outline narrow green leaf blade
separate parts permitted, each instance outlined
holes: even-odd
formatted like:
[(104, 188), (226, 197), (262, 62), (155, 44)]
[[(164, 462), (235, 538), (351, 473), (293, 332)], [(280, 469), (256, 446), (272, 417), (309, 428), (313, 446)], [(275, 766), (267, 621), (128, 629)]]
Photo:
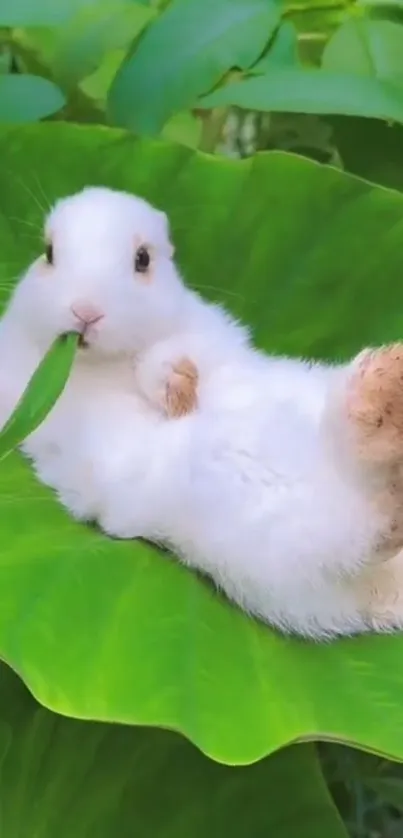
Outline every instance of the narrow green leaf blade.
[(74, 359), (77, 346), (77, 334), (70, 334), (56, 340), (56, 341), (41, 361), (10, 418), (0, 433), (0, 459), (2, 459), (17, 446), (42, 423), (60, 396), (68, 379)]

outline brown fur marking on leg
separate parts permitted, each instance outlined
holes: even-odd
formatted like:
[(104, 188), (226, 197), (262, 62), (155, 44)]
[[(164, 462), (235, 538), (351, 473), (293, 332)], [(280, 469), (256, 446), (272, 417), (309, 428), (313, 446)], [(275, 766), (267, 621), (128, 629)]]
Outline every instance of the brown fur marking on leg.
[(174, 365), (166, 387), (166, 412), (169, 418), (177, 418), (186, 415), (196, 409), (197, 405), (198, 370), (194, 363), (187, 358), (183, 358)]

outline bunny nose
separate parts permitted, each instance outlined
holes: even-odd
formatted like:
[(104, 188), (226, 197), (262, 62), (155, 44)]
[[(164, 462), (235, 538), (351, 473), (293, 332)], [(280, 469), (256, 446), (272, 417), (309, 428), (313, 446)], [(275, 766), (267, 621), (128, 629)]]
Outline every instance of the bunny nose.
[(103, 318), (104, 314), (94, 307), (89, 304), (83, 303), (78, 303), (71, 307), (71, 310), (74, 315), (85, 327), (94, 324)]

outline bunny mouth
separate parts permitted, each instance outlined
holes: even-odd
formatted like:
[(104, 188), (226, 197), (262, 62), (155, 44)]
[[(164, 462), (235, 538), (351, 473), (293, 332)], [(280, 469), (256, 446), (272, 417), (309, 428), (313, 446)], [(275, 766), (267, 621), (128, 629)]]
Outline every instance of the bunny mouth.
[(86, 350), (88, 349), (90, 345), (86, 339), (85, 337), (85, 333), (83, 332), (79, 334), (78, 341), (78, 347), (81, 349)]
[(93, 328), (92, 323), (83, 324), (83, 326), (77, 330), (78, 334), (78, 345), (79, 349), (86, 351), (93, 345), (93, 340), (96, 336), (96, 332)]
[(79, 332), (75, 329), (70, 329), (72, 330), (65, 331), (60, 334), (61, 339), (70, 335), (74, 335), (77, 339), (77, 346), (80, 350), (82, 349), (87, 350), (90, 346), (89, 342), (87, 341), (83, 332)]

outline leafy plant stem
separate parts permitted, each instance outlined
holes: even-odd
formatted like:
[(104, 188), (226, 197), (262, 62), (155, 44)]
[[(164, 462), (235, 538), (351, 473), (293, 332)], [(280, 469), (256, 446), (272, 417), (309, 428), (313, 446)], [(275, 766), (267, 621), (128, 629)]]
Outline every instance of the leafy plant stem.
[(299, 42), (313, 42), (318, 43), (323, 42), (327, 42), (328, 38), (327, 33), (313, 32), (308, 32), (299, 34)]
[(221, 107), (206, 112), (201, 112), (202, 116), (202, 129), (199, 149), (208, 153), (213, 153), (217, 145), (220, 140), (228, 112), (228, 108)]
[(282, 17), (285, 18), (306, 13), (311, 15), (314, 8), (315, 14), (343, 11), (348, 11), (353, 4), (346, 2), (337, 2), (333, 3), (312, 6), (312, 4), (304, 5), (289, 5), (284, 11)]

